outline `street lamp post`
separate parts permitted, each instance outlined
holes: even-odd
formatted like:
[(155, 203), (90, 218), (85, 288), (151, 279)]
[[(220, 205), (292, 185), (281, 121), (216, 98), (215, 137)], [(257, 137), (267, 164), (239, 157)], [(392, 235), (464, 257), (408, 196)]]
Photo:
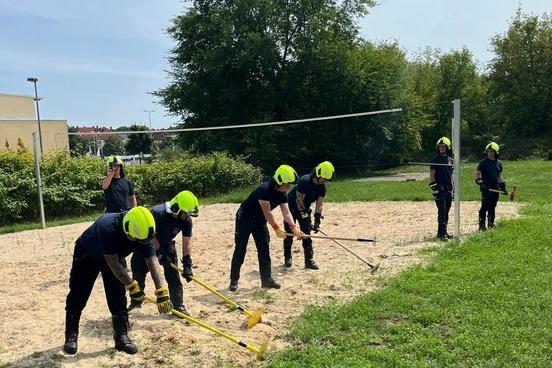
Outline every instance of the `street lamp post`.
[(37, 90), (37, 85), (38, 79), (33, 77), (30, 77), (26, 79), (28, 80), (26, 81), (34, 83), (35, 95), (36, 109), (39, 134), (40, 149), (41, 157), (43, 156), (43, 143), (41, 129), (41, 123), (39, 109), (39, 102)]
[(151, 119), (151, 113), (156, 111), (154, 110), (142, 110), (147, 113), (148, 113), (149, 124), (150, 130), (152, 130)]

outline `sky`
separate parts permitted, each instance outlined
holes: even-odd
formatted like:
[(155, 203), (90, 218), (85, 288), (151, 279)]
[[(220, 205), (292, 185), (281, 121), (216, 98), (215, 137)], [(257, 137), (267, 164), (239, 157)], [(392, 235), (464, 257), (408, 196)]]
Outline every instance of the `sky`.
[[(178, 0), (105, 0), (85, 1), (63, 0), (0, 0), (0, 93), (34, 95), (33, 84), (25, 80), (29, 77), (37, 77), (41, 119), (66, 119), (71, 126), (95, 125), (116, 127), (135, 123), (149, 125), (149, 114), (143, 110), (151, 110), (151, 124), (154, 129), (174, 126), (180, 119), (169, 115), (150, 93), (167, 85), (168, 53), (174, 44), (165, 31), (173, 18), (186, 10), (186, 3)], [(477, 60), (483, 65), (493, 57), (489, 49), (491, 36), (505, 32), (520, 2), (512, 0), (379, 0), (379, 4), (359, 23), (361, 36), (372, 41), (397, 41), (409, 56), (426, 47), (438, 48), (445, 52), (466, 47), (471, 50)], [(552, 11), (551, 0), (524, 0), (520, 4), (525, 12), (540, 14)]]

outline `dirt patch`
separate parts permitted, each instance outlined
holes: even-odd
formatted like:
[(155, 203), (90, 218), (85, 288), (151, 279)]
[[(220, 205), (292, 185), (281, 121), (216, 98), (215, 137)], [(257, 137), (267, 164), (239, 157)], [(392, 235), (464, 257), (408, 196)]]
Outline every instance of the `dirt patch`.
[[(385, 280), (412, 265), (423, 261), (417, 252), (423, 248), (442, 246), (431, 241), (436, 231), (436, 209), (434, 202), (373, 202), (369, 203), (326, 204), (322, 228), (332, 236), (378, 237), (376, 247), (362, 243), (343, 243), (368, 261), (382, 263), (379, 271), (372, 275), (368, 267), (332, 242), (321, 240), (314, 241), (315, 258), (321, 269), (316, 271), (304, 269), (302, 248), (299, 242), (294, 242), (294, 265), (290, 269), (283, 267), (282, 241), (272, 236), (271, 249), (274, 278), (284, 286), (281, 290), (266, 290), (260, 288), (256, 250), (252, 239), (249, 244), (238, 292), (227, 293), (230, 263), (233, 250), (234, 216), (238, 204), (203, 205), (200, 216), (194, 221), (193, 256), (196, 276), (252, 310), (264, 306), (263, 322), (249, 330), (242, 329), (247, 317), (236, 311), (231, 311), (215, 296), (194, 283), (185, 284), (185, 304), (192, 315), (251, 344), (260, 345), (262, 341), (274, 336), (271, 350), (280, 350), (288, 345), (287, 331), (290, 323), (309, 305), (320, 305), (334, 301), (343, 303), (360, 294), (381, 288)], [(154, 305), (147, 305), (131, 313), (132, 330), (130, 334), (140, 348), (138, 354), (131, 356), (113, 351), (111, 323), (100, 276), (82, 316), (78, 355), (67, 358), (60, 353), (64, 334), (64, 306), (74, 241), (90, 223), (82, 223), (67, 226), (0, 235), (0, 266), (3, 271), (4, 282), (0, 284), (0, 331), (0, 365), (7, 364), (11, 367), (96, 367), (107, 366), (130, 367), (142, 366), (233, 367), (257, 366), (254, 355), (233, 343), (197, 326), (186, 323), (171, 316), (159, 316)], [(479, 202), (462, 202), (461, 234), (468, 234), (477, 230), (477, 213)], [(518, 216), (518, 205), (502, 201), (497, 208), (497, 220)], [(146, 292), (152, 296), (154, 286), (148, 276)], [(281, 219), (279, 211), (273, 212)]]

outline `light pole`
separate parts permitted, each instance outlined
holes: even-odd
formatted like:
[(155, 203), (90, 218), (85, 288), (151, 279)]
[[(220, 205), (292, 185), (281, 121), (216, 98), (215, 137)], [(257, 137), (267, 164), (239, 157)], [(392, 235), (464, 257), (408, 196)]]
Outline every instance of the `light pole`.
[(154, 110), (142, 110), (147, 113), (148, 113), (149, 124), (150, 130), (152, 130), (151, 119), (151, 113), (156, 111)]
[(35, 95), (36, 109), (39, 134), (40, 149), (41, 157), (43, 156), (43, 143), (41, 129), (41, 123), (39, 109), (39, 102), (37, 90), (37, 85), (38, 79), (36, 78), (30, 77), (26, 79), (28, 80), (26, 81), (34, 83)]

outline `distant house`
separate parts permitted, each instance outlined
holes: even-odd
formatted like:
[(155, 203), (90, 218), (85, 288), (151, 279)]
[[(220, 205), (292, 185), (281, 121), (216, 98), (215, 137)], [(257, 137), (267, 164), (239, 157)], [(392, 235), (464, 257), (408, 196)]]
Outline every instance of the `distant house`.
[[(38, 123), (36, 115), (34, 96), (19, 95), (0, 93), (0, 151), (13, 150), (17, 150), (18, 142), (30, 151), (32, 151), (33, 144), (32, 137), (32, 132), (39, 132)], [(41, 128), (43, 148), (43, 152), (47, 153), (52, 151), (69, 149), (67, 121), (61, 120), (41, 119)]]

